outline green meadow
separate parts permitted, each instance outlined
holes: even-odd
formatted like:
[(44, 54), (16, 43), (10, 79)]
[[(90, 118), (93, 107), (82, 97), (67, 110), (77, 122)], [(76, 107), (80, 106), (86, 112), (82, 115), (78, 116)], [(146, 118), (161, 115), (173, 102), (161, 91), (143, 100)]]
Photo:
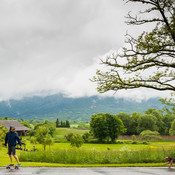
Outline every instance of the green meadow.
[[(175, 142), (152, 142), (148, 145), (140, 144), (85, 144), (80, 148), (72, 148), (69, 143), (56, 143), (51, 146), (46, 148), (46, 151), (43, 151), (43, 145), (35, 145), (38, 151), (32, 152), (17, 150), (17, 154), (23, 166), (77, 166), (119, 166), (124, 166), (124, 165), (128, 166), (132, 164), (132, 166), (136, 166), (136, 164), (143, 166), (148, 166), (148, 165), (152, 166), (156, 165), (157, 166), (162, 166), (164, 161), (163, 158), (169, 155), (173, 157), (175, 156)], [(1, 150), (1, 157), (0, 166), (4, 166), (9, 164), (9, 159), (7, 153), (7, 149), (3, 148)], [(27, 147), (30, 151), (34, 145), (27, 143)]]
[(89, 132), (89, 130), (85, 129), (79, 129), (65, 128), (56, 128), (55, 137), (59, 139), (63, 139), (65, 135), (69, 135), (67, 134), (72, 133), (75, 135), (77, 134), (82, 135), (86, 132)]
[[(175, 157), (175, 141), (158, 141), (148, 142), (138, 141), (134, 142), (131, 140), (118, 140), (116, 144), (109, 144), (89, 143), (85, 143), (79, 148), (72, 147), (69, 142), (63, 143), (55, 143), (52, 145), (46, 147), (46, 151), (43, 150), (43, 145), (37, 144), (30, 144), (30, 137), (23, 137), (22, 141), (26, 143), (26, 148), (29, 151), (17, 150), (17, 154), (23, 166), (52, 166), (59, 167), (70, 166), (74, 167), (95, 166), (163, 166), (164, 162), (164, 157), (168, 156)], [(56, 130), (55, 139), (63, 139), (65, 134), (66, 135), (70, 133), (83, 135), (83, 133), (89, 130), (71, 129), (60, 128)], [(7, 154), (7, 149), (1, 146), (1, 153), (0, 166), (4, 166), (10, 164), (9, 158)], [(38, 151), (30, 151), (35, 147)]]

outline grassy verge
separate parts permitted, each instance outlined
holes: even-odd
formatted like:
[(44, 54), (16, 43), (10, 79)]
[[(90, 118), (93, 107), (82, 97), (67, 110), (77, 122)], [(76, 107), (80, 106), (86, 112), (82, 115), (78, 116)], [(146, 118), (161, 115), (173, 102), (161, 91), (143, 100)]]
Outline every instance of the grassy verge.
[(33, 162), (22, 162), (22, 167), (160, 167), (165, 166), (164, 163), (145, 163), (129, 164), (63, 164), (53, 163), (49, 163)]
[[(56, 143), (50, 147), (47, 147), (47, 151), (43, 151), (43, 145), (35, 145), (37, 149), (42, 151), (32, 152), (26, 152), (17, 150), (17, 155), (18, 155), (23, 166), (40, 167), (45, 167), (43, 166), (50, 167), (96, 167), (100, 166), (105, 167), (134, 167), (138, 166), (143, 167), (147, 167), (145, 166), (152, 167), (163, 166), (164, 162), (164, 157), (168, 156), (175, 157), (175, 142), (165, 142), (153, 142), (148, 145), (140, 144), (85, 144), (79, 149), (75, 149), (71, 148), (70, 143)], [(4, 166), (9, 164), (9, 158), (7, 154), (7, 150), (5, 147), (1, 147), (1, 153), (0, 166)], [(27, 140), (27, 149), (31, 150), (34, 145), (30, 144)]]
[(164, 161), (164, 157), (168, 156), (166, 155), (171, 155), (173, 158), (175, 155), (175, 148), (167, 149), (166, 150), (162, 148), (163, 149), (150, 149), (134, 151), (126, 151), (128, 150), (122, 151), (106, 151), (84, 150), (74, 149), (60, 150), (56, 150), (32, 152), (25, 152), (22, 154), (20, 154), (20, 160), (23, 162), (46, 162), (50, 163), (67, 164), (126, 164), (147, 163), (160, 163)]

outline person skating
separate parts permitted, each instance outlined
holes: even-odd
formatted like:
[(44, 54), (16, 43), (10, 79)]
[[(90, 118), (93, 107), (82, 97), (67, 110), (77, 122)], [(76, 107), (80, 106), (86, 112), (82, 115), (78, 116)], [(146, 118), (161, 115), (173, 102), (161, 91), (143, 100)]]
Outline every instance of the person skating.
[(172, 166), (174, 162), (175, 164), (175, 158), (169, 157), (169, 156), (164, 159), (164, 160), (168, 162), (164, 165), (170, 164), (169, 167), (170, 169)]
[(18, 135), (15, 131), (15, 127), (11, 126), (10, 125), (10, 129), (9, 132), (6, 133), (5, 141), (5, 145), (6, 149), (8, 144), (8, 153), (11, 163), (9, 166), (14, 166), (12, 155), (13, 153), (13, 157), (16, 159), (17, 163), (17, 166), (20, 166), (21, 165), (18, 158), (16, 154), (16, 147), (17, 141), (20, 146), (21, 149), (21, 141)]

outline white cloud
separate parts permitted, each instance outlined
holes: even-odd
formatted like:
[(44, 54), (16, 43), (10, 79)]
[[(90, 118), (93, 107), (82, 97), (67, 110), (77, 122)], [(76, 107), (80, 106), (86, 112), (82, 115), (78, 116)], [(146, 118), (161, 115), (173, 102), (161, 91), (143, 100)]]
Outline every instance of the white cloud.
[[(0, 8), (0, 84), (0, 100), (6, 100), (12, 98), (20, 98), (24, 96), (35, 95), (44, 95), (52, 93), (63, 93), (66, 95), (74, 97), (97, 95), (95, 83), (90, 82), (89, 79), (95, 74), (96, 70), (99, 66), (99, 62), (98, 58), (112, 49), (118, 50), (124, 43), (124, 35), (127, 28), (124, 22), (124, 17), (132, 6), (124, 5), (124, 1), (108, 0), (36, 0), (2, 0)], [(122, 93), (118, 97), (135, 98), (131, 93)]]

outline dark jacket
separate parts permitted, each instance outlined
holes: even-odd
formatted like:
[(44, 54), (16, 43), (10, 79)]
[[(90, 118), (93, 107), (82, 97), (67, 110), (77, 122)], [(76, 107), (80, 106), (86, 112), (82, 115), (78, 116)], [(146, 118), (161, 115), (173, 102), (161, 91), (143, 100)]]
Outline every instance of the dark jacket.
[[(18, 141), (18, 143), (21, 147), (21, 141), (17, 133), (16, 132), (12, 132), (10, 131), (6, 133), (5, 141), (5, 145), (6, 147), (8, 143), (8, 146), (16, 146), (16, 145)], [(11, 127), (12, 127), (11, 125), (10, 129), (11, 131)]]
[(174, 164), (175, 162), (175, 158), (171, 158), (170, 157), (169, 162), (173, 161)]

